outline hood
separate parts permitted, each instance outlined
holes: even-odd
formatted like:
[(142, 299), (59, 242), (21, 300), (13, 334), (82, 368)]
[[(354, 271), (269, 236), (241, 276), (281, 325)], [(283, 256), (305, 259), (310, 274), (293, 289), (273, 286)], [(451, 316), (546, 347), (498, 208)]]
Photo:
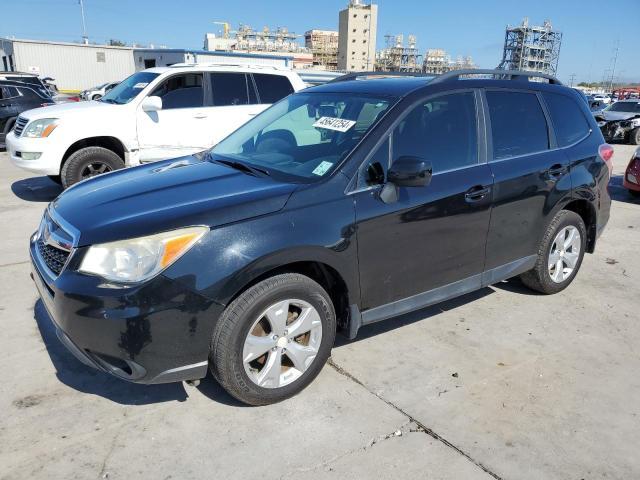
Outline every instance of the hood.
[(620, 112), (603, 110), (603, 111), (598, 112), (598, 115), (603, 117), (607, 121), (613, 121), (624, 120), (640, 115), (638, 112)]
[(51, 205), (57, 214), (79, 231), (79, 246), (87, 245), (147, 235), (188, 226), (205, 225), (212, 227), (274, 212), (283, 208), (296, 185), (276, 181), (268, 177), (258, 177), (194, 156), (190, 156), (117, 171), (84, 181), (63, 192)]
[[(97, 115), (103, 115), (116, 109), (124, 107), (121, 105), (117, 105), (94, 101), (86, 101), (84, 102), (77, 102), (61, 103), (41, 108), (32, 109), (23, 113), (20, 115), (30, 120), (42, 118), (63, 118), (71, 116), (76, 116), (91, 114), (98, 111)], [(91, 118), (100, 118), (99, 116)]]

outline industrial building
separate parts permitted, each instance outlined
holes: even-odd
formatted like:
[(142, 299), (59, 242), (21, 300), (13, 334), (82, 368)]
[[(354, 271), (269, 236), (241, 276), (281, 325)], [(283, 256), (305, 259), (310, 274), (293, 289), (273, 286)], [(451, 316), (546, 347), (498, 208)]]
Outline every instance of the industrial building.
[(291, 32), (285, 27), (278, 27), (274, 29), (265, 26), (262, 30), (254, 30), (250, 25), (240, 24), (238, 30), (231, 30), (229, 22), (213, 22), (223, 26), (222, 34), (207, 33), (205, 37), (204, 50), (214, 52), (229, 52), (261, 55), (266, 54), (293, 58), (292, 67), (298, 69), (311, 68), (313, 64), (313, 52), (300, 44), (301, 35)]
[(59, 89), (65, 91), (78, 91), (109, 82), (122, 80), (136, 71), (157, 66), (168, 66), (178, 63), (226, 63), (243, 64), (247, 63), (291, 68), (294, 59), (291, 55), (255, 54), (236, 52), (212, 52), (199, 50), (123, 47), (100, 45), (0, 38), (0, 52), (1, 68), (10, 71), (23, 71), (54, 78)]
[(427, 49), (423, 66), (423, 72), (438, 75), (454, 70), (467, 69), (475, 69), (477, 67), (470, 56), (460, 56), (455, 59), (457, 60), (452, 60), (448, 52), (443, 49)]
[(0, 38), (0, 57), (2, 61), (2, 69), (12, 71), (22, 71), (54, 78), (58, 88), (70, 90), (80, 90), (108, 82), (121, 80), (136, 71), (132, 47), (123, 47), (29, 40), (7, 39)]
[(408, 45), (404, 45), (404, 35), (399, 35), (395, 36), (389, 35), (385, 35), (386, 47), (376, 54), (376, 70), (381, 71), (422, 72), (423, 64), (423, 55), (418, 52), (416, 38), (413, 34), (408, 36)]
[(375, 45), (376, 47), (377, 24), (378, 6), (374, 4), (365, 4), (360, 0), (350, 0), (346, 9), (339, 11), (339, 36), (338, 59), (338, 70), (351, 71), (370, 71), (374, 70), (376, 56)]
[(554, 31), (550, 22), (546, 20), (542, 26), (530, 26), (526, 17), (520, 26), (507, 26), (506, 29), (503, 56), (498, 68), (510, 70), (524, 70), (533, 71), (556, 75), (562, 39), (562, 32)]
[(305, 33), (305, 47), (310, 50), (313, 56), (313, 67), (330, 71), (335, 71), (338, 67), (338, 57), (339, 35), (339, 31), (317, 30), (310, 30)]

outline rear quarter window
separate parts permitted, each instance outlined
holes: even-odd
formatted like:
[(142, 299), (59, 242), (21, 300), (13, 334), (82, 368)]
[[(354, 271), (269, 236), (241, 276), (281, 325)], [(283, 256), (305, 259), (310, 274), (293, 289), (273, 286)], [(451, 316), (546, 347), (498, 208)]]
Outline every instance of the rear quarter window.
[(253, 74), (261, 104), (268, 104), (275, 103), (285, 97), (294, 92), (294, 90), (289, 80), (286, 76), (265, 74), (258, 74)]
[(564, 147), (572, 144), (586, 137), (590, 131), (590, 126), (576, 100), (564, 95), (545, 92), (543, 97), (548, 107), (556, 136), (557, 142), (560, 147)]

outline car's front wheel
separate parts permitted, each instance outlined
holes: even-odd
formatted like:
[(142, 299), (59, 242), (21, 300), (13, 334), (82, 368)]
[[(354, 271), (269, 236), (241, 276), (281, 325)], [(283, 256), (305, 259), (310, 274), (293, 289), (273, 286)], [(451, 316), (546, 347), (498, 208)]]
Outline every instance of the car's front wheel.
[(244, 291), (223, 312), (213, 332), (210, 360), (210, 367), (214, 376), (227, 392), (240, 401), (252, 405), (265, 405), (281, 401), (300, 392), (318, 375), (329, 357), (335, 339), (336, 325), (335, 311), (329, 295), (317, 282), (301, 274), (287, 273), (268, 278)]
[(102, 147), (86, 147), (75, 152), (67, 159), (62, 168), (61, 173), (61, 178), (62, 184), (65, 189), (78, 182), (98, 175), (120, 169), (124, 167), (124, 161), (114, 152)]
[(573, 211), (562, 210), (551, 221), (539, 246), (536, 264), (533, 269), (521, 275), (522, 282), (532, 289), (545, 294), (557, 293), (567, 287), (574, 279), (581, 265), (586, 247), (587, 233), (583, 219)]
[(635, 145), (640, 145), (640, 127), (633, 129), (629, 134), (629, 140), (630, 144)]

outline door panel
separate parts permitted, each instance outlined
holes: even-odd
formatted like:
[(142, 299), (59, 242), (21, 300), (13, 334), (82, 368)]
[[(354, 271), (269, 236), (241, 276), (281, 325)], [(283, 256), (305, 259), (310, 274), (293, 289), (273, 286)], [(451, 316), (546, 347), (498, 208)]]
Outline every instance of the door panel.
[(163, 108), (156, 112), (144, 112), (140, 106), (137, 112), (137, 130), (140, 149), (140, 160), (144, 162), (170, 158), (193, 153), (205, 149), (207, 145), (205, 123), (207, 119), (207, 110), (204, 105), (203, 75), (198, 73), (173, 75), (157, 87), (150, 95), (159, 96), (163, 102)]
[(494, 177), (493, 202), (487, 245), (486, 269), (488, 270), (537, 253), (540, 240), (560, 201), (571, 194), (570, 163), (563, 151), (555, 148), (555, 139), (545, 110), (538, 96), (533, 92), (500, 91), (492, 90), (485, 93), (487, 116), (490, 123), (490, 154), (493, 159), (489, 164)]
[(387, 205), (378, 198), (379, 188), (355, 194), (359, 259), (363, 310), (395, 301), (479, 274), (483, 271), (486, 240), (490, 211), (490, 196), (470, 202), (465, 197), (466, 191), (479, 184), (490, 185), (493, 181), (490, 169), (485, 163), (470, 168), (434, 175), (430, 185), (423, 187), (399, 188), (399, 202)]
[(391, 136), (390, 156), (394, 161), (403, 156), (417, 156), (432, 163), (433, 173), (430, 184), (424, 187), (398, 187), (398, 201), (391, 203), (384, 203), (379, 196), (382, 186), (375, 186), (376, 179), (385, 179), (388, 166), (384, 153), (390, 147), (387, 141), (365, 162), (359, 173), (360, 188), (370, 188), (355, 194), (358, 248), (363, 310), (386, 304), (481, 274), (484, 266), (486, 239), (490, 215), (492, 176), (490, 169), (480, 154), (479, 144), (484, 135), (479, 135), (481, 123), (476, 111), (476, 103), (480, 100), (471, 92), (461, 92), (428, 98), (409, 107), (408, 112), (396, 125)]

